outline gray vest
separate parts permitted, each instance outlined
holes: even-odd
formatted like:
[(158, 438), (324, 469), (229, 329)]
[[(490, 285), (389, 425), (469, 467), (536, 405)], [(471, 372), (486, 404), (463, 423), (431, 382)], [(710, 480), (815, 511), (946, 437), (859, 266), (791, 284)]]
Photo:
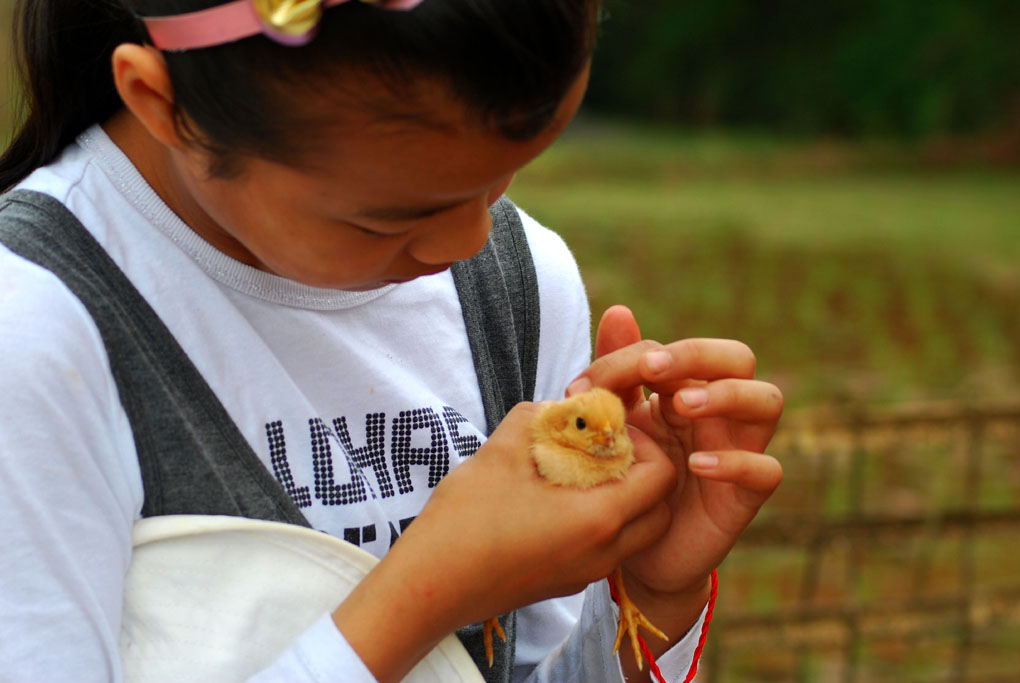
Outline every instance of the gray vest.
[[(93, 237), (61, 203), (44, 194), (14, 190), (0, 197), (0, 241), (14, 252), (56, 274), (83, 303), (96, 322), (106, 347), (120, 398), (132, 427), (144, 488), (143, 516), (178, 514), (232, 515), (311, 526), (280, 483), (270, 474), (167, 328)], [(539, 320), (537, 281), (533, 263), (516, 207), (505, 196), (492, 207), (493, 230), (489, 241), (476, 257), (453, 265), (452, 271), (461, 303), (485, 411), (488, 434), (515, 403), (533, 399), (538, 350)], [(517, 614), (512, 612), (499, 618), (509, 639), (505, 645), (496, 637), (494, 665), (490, 668), (485, 657), (480, 624), (463, 628), (457, 633), (488, 682), (509, 683), (513, 664)]]

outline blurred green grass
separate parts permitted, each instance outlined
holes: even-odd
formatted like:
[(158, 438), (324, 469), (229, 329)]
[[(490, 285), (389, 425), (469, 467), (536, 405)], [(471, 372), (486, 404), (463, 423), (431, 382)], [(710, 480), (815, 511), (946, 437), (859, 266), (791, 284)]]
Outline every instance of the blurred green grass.
[(697, 335), (741, 338), (756, 350), (761, 375), (781, 385), (791, 406), (861, 400), (871, 403), (926, 399), (991, 399), (1016, 393), (1020, 377), (1020, 169), (996, 163), (995, 143), (956, 144), (850, 143), (784, 140), (765, 135), (661, 130), (581, 121), (547, 152), (520, 173), (509, 192), (524, 209), (563, 235), (579, 260), (596, 316), (612, 303), (626, 303), (635, 310), (647, 336), (664, 340)]

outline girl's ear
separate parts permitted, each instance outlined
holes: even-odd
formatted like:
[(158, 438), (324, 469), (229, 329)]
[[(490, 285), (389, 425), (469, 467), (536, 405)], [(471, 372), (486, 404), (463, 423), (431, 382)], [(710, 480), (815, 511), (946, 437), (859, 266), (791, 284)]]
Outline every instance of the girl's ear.
[(155, 47), (126, 43), (115, 47), (112, 58), (113, 76), (118, 93), (126, 106), (153, 137), (168, 147), (182, 150), (185, 146), (179, 135), (175, 123), (176, 114), (172, 84), (163, 55)]

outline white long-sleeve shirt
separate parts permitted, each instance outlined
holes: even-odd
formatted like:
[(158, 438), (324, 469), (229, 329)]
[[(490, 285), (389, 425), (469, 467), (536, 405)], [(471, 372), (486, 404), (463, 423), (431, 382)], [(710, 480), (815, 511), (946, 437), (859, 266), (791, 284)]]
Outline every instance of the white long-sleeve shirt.
[[(35, 172), (19, 186), (49, 194), (67, 206), (96, 238), (166, 324), (270, 472), (280, 478), (313, 527), (352, 542), (380, 558), (426, 502), (436, 479), (471, 455), (484, 440), (484, 413), (458, 299), (450, 272), (365, 292), (317, 289), (265, 273), (231, 259), (201, 239), (166, 206), (99, 126), (89, 129), (52, 164)], [(143, 494), (132, 432), (118, 396), (107, 353), (94, 323), (77, 298), (52, 274), (0, 247), (0, 501), (0, 539), (0, 681), (121, 680), (118, 644), (124, 575), (131, 560), (131, 527), (139, 517)], [(612, 647), (616, 616), (603, 581), (582, 595), (530, 605), (519, 612), (516, 681), (623, 681)], [(538, 277), (542, 319), (535, 400), (556, 399), (589, 360), (589, 313), (577, 265), (560, 238), (522, 214)], [(256, 680), (369, 682), (374, 679), (325, 614)], [(700, 624), (661, 660), (668, 680), (682, 680), (688, 669)]]

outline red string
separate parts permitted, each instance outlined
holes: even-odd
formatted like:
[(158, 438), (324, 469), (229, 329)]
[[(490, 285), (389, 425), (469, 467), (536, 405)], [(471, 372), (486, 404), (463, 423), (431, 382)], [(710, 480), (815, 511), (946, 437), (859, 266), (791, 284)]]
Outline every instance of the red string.
[[(696, 675), (699, 662), (707, 636), (713, 613), (718, 591), (718, 583), (717, 570), (713, 569), (711, 576), (711, 584), (710, 595), (705, 617), (699, 638), (699, 641), (694, 654), (691, 667), (683, 683), (690, 683)], [(664, 683), (660, 677), (660, 682)]]
[(650, 672), (659, 683), (666, 683), (662, 674), (644, 639), (639, 636), (639, 643), (643, 653), (649, 665)]
[(610, 590), (612, 600), (619, 606), (619, 599), (615, 584), (612, 577), (607, 577), (607, 579)]
[[(700, 658), (704, 647), (713, 613), (718, 591), (718, 585), (717, 570), (713, 569), (711, 576), (711, 582), (710, 595), (705, 618), (693, 657), (691, 666), (683, 683), (690, 683), (696, 675)], [(659, 683), (666, 683), (664, 678), (652, 655), (650, 650), (644, 639), (639, 634), (638, 641), (643, 654), (649, 665), (650, 672)], [(610, 576), (608, 582), (612, 599), (619, 605), (619, 599), (614, 582)]]

